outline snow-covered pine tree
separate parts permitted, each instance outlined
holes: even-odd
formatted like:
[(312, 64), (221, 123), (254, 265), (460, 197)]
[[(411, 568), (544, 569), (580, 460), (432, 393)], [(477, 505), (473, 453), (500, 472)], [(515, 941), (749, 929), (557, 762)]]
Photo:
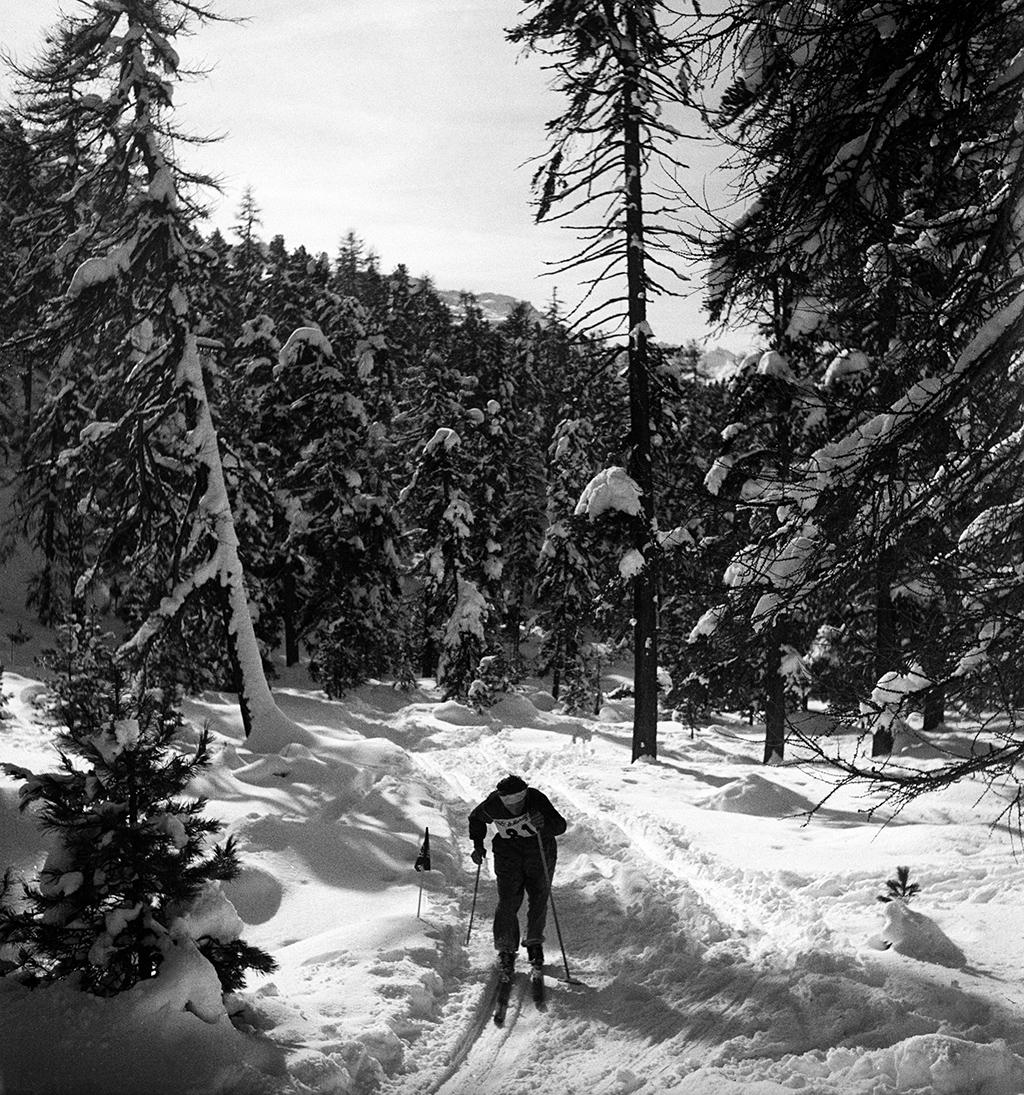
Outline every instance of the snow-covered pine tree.
[[(738, 145), (752, 203), (744, 217), (720, 239), (712, 289), (718, 305), (738, 302), (762, 311), (789, 356), (816, 357), (831, 437), (795, 462), (791, 482), (758, 492), (758, 501), (781, 517), (746, 558), (765, 575), (786, 573), (771, 613), (789, 613), (815, 599), (841, 604), (871, 598), (875, 624), (875, 686), (864, 700), (887, 723), (893, 711), (939, 697), (943, 689), (964, 699), (1021, 694), (1021, 681), (1004, 656), (1018, 629), (1005, 623), (1024, 591), (1012, 577), (1020, 549), (1014, 533), (1024, 462), (1014, 408), (1020, 400), (1014, 364), (1024, 316), (1018, 291), (1024, 152), (1019, 132), (1021, 11), (994, 0), (954, 11), (916, 2), (880, 7), (850, 1), (821, 12), (795, 4), (768, 14), (763, 4), (729, 4), (718, 46), (737, 51), (738, 82), (725, 107), (741, 128)], [(894, 590), (916, 590), (929, 626), (900, 635)], [(843, 376), (860, 372), (867, 380), (843, 409)]]
[[(421, 581), (424, 628), (424, 670), (433, 661), (431, 668), (444, 697), (466, 700), (486, 648), (490, 609), (480, 589), (481, 562), (472, 551), (474, 516), (469, 498), (474, 486), (475, 462), (464, 452), (462, 435), (451, 427), (438, 427), (423, 447), (411, 481), (403, 490), (399, 500), (419, 528), (415, 543), (418, 559), (413, 572)], [(463, 411), (463, 432), (474, 427)]]
[(386, 471), (387, 434), (382, 422), (370, 421), (362, 395), (375, 370), (375, 354), (383, 348), (381, 336), (369, 330), (369, 317), (357, 300), (350, 297), (331, 299), (321, 315), (330, 340), (317, 327), (296, 330), (282, 348), (278, 368), (276, 401), (288, 407), (293, 450), (280, 484), (289, 499), (289, 548), (302, 560), (300, 627), (313, 647), (310, 668), (331, 696), (338, 696), (371, 676), (392, 673), (401, 680), (408, 679), (403, 622), (400, 618), (401, 592), (398, 534)]
[(501, 544), (502, 567), (500, 599), (512, 673), (518, 676), (521, 668), (520, 644), (522, 629), (535, 592), (537, 554), (543, 539), (545, 520), (544, 456), (545, 446), (542, 386), (537, 373), (538, 326), (522, 303), (516, 307), (498, 329), (499, 349), (493, 381), (493, 397), (496, 407), (489, 412), (488, 428), (495, 469), (501, 467), (505, 484), (502, 505), (497, 518), (496, 540)]
[(744, 525), (725, 498), (708, 494), (703, 480), (721, 450), (721, 433), (730, 392), (725, 381), (708, 381), (700, 375), (697, 363), (700, 349), (692, 346), (663, 356), (653, 375), (660, 436), (658, 490), (664, 530), (661, 534), (663, 578), (660, 624), (661, 663), (675, 682), (668, 701), (692, 712), (711, 706), (721, 710), (747, 710), (758, 703), (751, 666), (755, 661), (733, 641), (724, 642), (721, 628), (713, 643), (689, 641), (696, 622), (709, 606), (726, 600), (720, 579), (731, 557), (741, 545)]
[[(678, 235), (678, 224), (661, 216), (665, 208), (645, 208), (645, 196), (651, 197), (651, 167), (655, 161), (670, 168), (659, 194), (664, 198), (679, 164), (673, 152), (680, 135), (662, 110), (686, 99), (685, 85), (674, 78), (685, 58), (661, 25), (676, 17), (661, 0), (531, 0), (525, 6), (526, 19), (507, 33), (509, 38), (542, 55), (556, 76), (555, 85), (570, 101), (563, 114), (548, 123), (549, 147), (535, 176), (537, 220), (569, 220), (598, 202), (597, 226), (590, 220), (581, 227), (583, 246), (562, 268), (597, 265), (590, 289), (603, 291), (612, 272), (624, 278), (624, 290), (598, 302), (580, 320), (594, 325), (607, 318), (625, 321), (629, 418), (623, 461), (640, 491), (640, 508), (632, 517), (632, 549), (643, 563), (632, 570), (635, 696), (632, 758), (657, 755), (657, 636), (658, 554), (649, 378), (647, 299), (662, 290), (659, 280), (666, 270), (673, 276), (673, 257), (665, 245)], [(667, 203), (675, 214), (682, 196), (676, 187), (674, 201)]]
[(130, 5), (100, 4), (31, 75), (36, 98), (66, 84), (72, 71), (89, 72), (88, 91), (75, 92), (80, 139), (92, 148), (94, 159), (79, 170), (73, 190), (88, 197), (90, 220), (66, 241), (60, 258), (73, 272), (63, 297), (55, 299), (37, 345), (54, 362), (49, 397), (50, 437), (63, 436), (63, 448), (34, 449), (34, 483), (62, 474), (62, 489), (82, 518), (90, 565), (76, 582), (75, 597), (83, 597), (93, 583), (116, 572), (123, 582), (133, 581), (136, 570), (158, 579), (149, 587), (148, 615), (124, 646), (126, 656), (172, 635), (174, 624), (197, 595), (216, 595), (238, 681), (243, 720), (257, 747), (275, 748), (292, 739), (298, 729), (277, 709), (265, 678), (252, 623), (208, 391), (194, 299), (201, 268), (208, 257), (192, 229), (199, 209), (189, 192), (202, 179), (185, 171), (175, 160), (171, 97), (181, 62), (171, 40), (196, 21), (214, 17), (181, 0), (140, 0)]
[(590, 709), (592, 669), (590, 645), (599, 588), (593, 540), (588, 522), (573, 515), (576, 499), (593, 466), (594, 452), (593, 424), (588, 417), (561, 420), (549, 449), (547, 475), (547, 526), (537, 565), (537, 624), (543, 635), (538, 661), (538, 672), (552, 675), (552, 695), (557, 699), (563, 699), (567, 710), (576, 712)]
[[(728, 451), (714, 463), (704, 479), (708, 492), (723, 498), (722, 481), (730, 469), (757, 461), (757, 477), (742, 482), (737, 475), (728, 481), (740, 490), (730, 503), (745, 514), (741, 532), (754, 541), (771, 534), (780, 520), (777, 511), (762, 502), (762, 495), (789, 481), (796, 451), (809, 451), (808, 438), (820, 437), (819, 427), (823, 417), (821, 400), (813, 388), (796, 375), (784, 355), (774, 352), (750, 356), (731, 383), (722, 436)], [(783, 660), (789, 648), (809, 641), (800, 612), (778, 613), (776, 589), (785, 588), (791, 574), (799, 569), (800, 557), (783, 557), (767, 572), (747, 563), (754, 553), (742, 546), (724, 571), (723, 582), (731, 591), (732, 606), (751, 621), (745, 656), (759, 667), (760, 706), (764, 713), (765, 729), (764, 763), (776, 762), (784, 758), (788, 707)], [(731, 637), (733, 643), (739, 634), (733, 629)], [(730, 538), (730, 546), (737, 547), (735, 538)]]
[(174, 683), (151, 679), (145, 661), (133, 664), (119, 655), (112, 636), (102, 636), (93, 620), (67, 622), (59, 631), (59, 646), (51, 658), (56, 696), (55, 715), (63, 727), (57, 738), (60, 766), (56, 772), (36, 773), (8, 763), (6, 773), (22, 781), (21, 808), (37, 810), (40, 823), (56, 839), (35, 883), (25, 884), (20, 899), (10, 887), (0, 909), (0, 943), (15, 953), (14, 968), (32, 983), (76, 978), (81, 988), (99, 995), (112, 995), (159, 974), (164, 963), (212, 963), (224, 993), (241, 988), (247, 971), (271, 972), (275, 964), (268, 954), (238, 937), (242, 924), (219, 887), (241, 869), (233, 839), (212, 847), (209, 842), (223, 826), (204, 815), (205, 802), (188, 794), (187, 785), (210, 761), (208, 735), (202, 731), (195, 746), (187, 746)]

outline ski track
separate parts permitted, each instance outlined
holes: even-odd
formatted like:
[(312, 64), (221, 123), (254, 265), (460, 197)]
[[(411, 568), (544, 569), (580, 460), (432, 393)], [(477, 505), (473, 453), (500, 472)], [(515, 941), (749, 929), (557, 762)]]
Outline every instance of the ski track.
[[(770, 1060), (853, 1042), (868, 1042), (908, 1004), (889, 997), (886, 969), (854, 952), (828, 955), (826, 913), (862, 882), (872, 884), (878, 873), (855, 869), (824, 879), (737, 867), (694, 845), (684, 825), (621, 805), (580, 762), (578, 752), (517, 752), (500, 733), (445, 750), (443, 763), (428, 749), (411, 755), (438, 790), (469, 881), (458, 901), (467, 924), (472, 890), (465, 817), (503, 771), (516, 771), (547, 789), (570, 823), (570, 836), (560, 843), (554, 893), (576, 987), (552, 979), (563, 971), (553, 920), (549, 915), (547, 950), (548, 994), (546, 1010), (535, 1009), (525, 986), (518, 986), (503, 1027), (491, 1024), (493, 978), (480, 988), (471, 1007), (461, 991), (449, 997), (433, 1030), (427, 1029), (407, 1055), (404, 1074), (385, 1083), (384, 1095), (535, 1095), (539, 1090), (567, 1095), (628, 1095), (663, 1091), (699, 1065), (759, 1058)], [(489, 858), (481, 875), (470, 965), (481, 970), (491, 965), (490, 921), (495, 903)], [(981, 894), (998, 889), (1005, 866), (993, 873), (982, 860), (972, 874)], [(850, 1008), (839, 1020), (823, 994), (838, 986)], [(963, 900), (963, 867), (948, 874), (949, 900)], [(939, 1025), (944, 1016), (909, 1016), (908, 1033)], [(949, 1011), (969, 1005), (969, 995), (957, 992)], [(945, 888), (941, 869), (929, 888), (940, 894)], [(776, 1017), (768, 1030), (763, 1015)]]
[[(545, 778), (571, 823), (572, 850), (561, 849), (554, 896), (567, 935), (570, 971), (583, 984), (570, 987), (550, 976), (563, 965), (550, 915), (547, 947), (548, 999), (543, 1011), (526, 1002), (527, 986), (519, 986), (503, 1027), (489, 1025), (492, 981), (468, 1018), (464, 1002), (455, 998), (445, 1010), (433, 1035), (426, 1033), (410, 1055), (405, 1076), (396, 1077), (384, 1090), (395, 1095), (510, 1095), (547, 1090), (566, 1095), (610, 1095), (639, 1089), (634, 1069), (647, 1076), (678, 1062), (682, 1049), (676, 1036), (688, 1029), (693, 1053), (700, 1054), (724, 1018), (736, 1013), (746, 995), (746, 985), (737, 988), (708, 973), (708, 945), (721, 943), (729, 953), (727, 967), (747, 952), (740, 935), (708, 905), (688, 880), (668, 870), (653, 851), (647, 862), (637, 863), (630, 834), (607, 818), (611, 808), (599, 800), (596, 810), (583, 808), (585, 796), (545, 771)], [(495, 770), (523, 767), (493, 739), (465, 747), (458, 766), (440, 766), (429, 753), (414, 754), (417, 763), (437, 785), (442, 781), (450, 789), (446, 810), (453, 832), (462, 835), (468, 810), (492, 783)], [(474, 965), (490, 961), (490, 919), (493, 909), (493, 880), (487, 868), (482, 872), (473, 953)], [(661, 968), (664, 956), (644, 943), (650, 933), (674, 935), (679, 962), (667, 971)], [(593, 1050), (610, 1042), (620, 1043), (622, 1065), (609, 1073), (605, 1056)], [(694, 1001), (688, 999), (687, 983), (701, 976), (705, 982)], [(454, 1045), (445, 1045), (445, 1032), (452, 1022), (462, 1026)], [(632, 1021), (622, 1019), (622, 998)]]

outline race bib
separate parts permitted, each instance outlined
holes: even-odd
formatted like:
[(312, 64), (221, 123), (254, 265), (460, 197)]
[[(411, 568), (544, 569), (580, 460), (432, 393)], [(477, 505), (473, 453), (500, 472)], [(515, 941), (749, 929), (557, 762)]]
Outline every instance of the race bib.
[(496, 829), (496, 836), (506, 838), (517, 836), (526, 837), (535, 835), (536, 831), (531, 824), (527, 814), (522, 814), (515, 817), (492, 819)]

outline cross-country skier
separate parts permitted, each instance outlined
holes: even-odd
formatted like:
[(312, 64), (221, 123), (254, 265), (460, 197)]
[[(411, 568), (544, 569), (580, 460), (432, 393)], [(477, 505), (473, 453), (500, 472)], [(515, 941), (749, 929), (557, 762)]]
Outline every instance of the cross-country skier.
[(486, 854), (484, 843), (488, 824), (494, 824), (496, 831), (492, 844), (499, 901), (494, 915), (493, 934), (503, 979), (511, 980), (520, 939), (519, 911), (525, 893), (529, 897), (525, 940), (528, 958), (535, 976), (539, 977), (544, 963), (543, 943), (549, 892), (548, 872), (554, 872), (557, 854), (555, 838), (566, 831), (567, 823), (544, 794), (515, 775), (508, 775), (497, 783), (495, 790), (469, 814), (469, 836), (473, 844), (472, 861), (480, 865)]

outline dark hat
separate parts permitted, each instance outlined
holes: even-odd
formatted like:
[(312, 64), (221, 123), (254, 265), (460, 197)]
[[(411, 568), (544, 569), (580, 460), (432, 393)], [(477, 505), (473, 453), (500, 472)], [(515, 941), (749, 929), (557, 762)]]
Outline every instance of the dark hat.
[(510, 774), (499, 781), (496, 786), (497, 792), (502, 795), (514, 795), (527, 789), (527, 784), (522, 778), (516, 775)]

